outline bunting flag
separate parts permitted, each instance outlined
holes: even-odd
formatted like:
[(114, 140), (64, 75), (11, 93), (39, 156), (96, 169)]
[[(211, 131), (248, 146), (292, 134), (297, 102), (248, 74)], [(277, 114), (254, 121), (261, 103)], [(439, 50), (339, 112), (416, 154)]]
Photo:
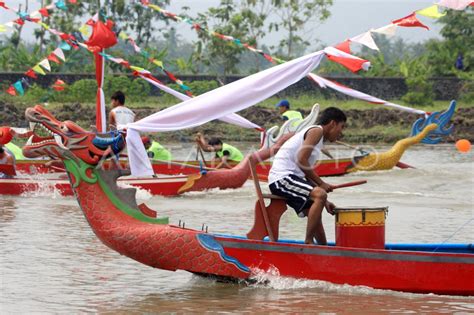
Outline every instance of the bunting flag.
[(397, 20), (392, 21), (393, 24), (404, 27), (422, 27), (427, 29), (428, 31), (429, 29), (430, 28), (420, 22), (417, 18), (415, 12), (413, 12), (413, 13), (407, 16)]
[(8, 89), (7, 88), (6, 93), (11, 94), (9, 95), (15, 96), (17, 95), (16, 90), (13, 86), (14, 85), (10, 85)]
[(0, 23), (0, 32), (6, 32), (7, 30), (5, 26), (6, 25), (1, 25)]
[(41, 14), (41, 15), (45, 17), (49, 17), (50, 16), (49, 12), (47, 8), (42, 8), (37, 11)]
[(83, 24), (85, 25), (82, 25), (79, 29), (80, 32), (85, 36), (89, 36), (91, 33), (88, 25), (87, 24)]
[(42, 75), (45, 75), (46, 74), (42, 68), (38, 65), (35, 65), (32, 69), (33, 71)]
[(27, 76), (34, 79), (38, 79), (37, 78), (36, 74), (33, 69), (29, 69), (28, 71), (24, 73)]
[(371, 30), (371, 32), (379, 33), (385, 35), (390, 36), (394, 36), (396, 32), (397, 26), (397, 25), (391, 23), (391, 24), (375, 29)]
[(66, 85), (64, 81), (60, 79), (57, 79), (53, 85), (52, 88), (57, 91), (62, 91), (64, 90)]
[(350, 45), (350, 40), (347, 40), (334, 46), (336, 49), (340, 50), (349, 54), (351, 54)]
[(356, 57), (352, 55), (339, 50), (333, 47), (328, 47), (324, 49), (327, 58), (332, 61), (340, 64), (345, 67), (349, 70), (355, 73), (361, 70), (365, 70), (367, 71), (370, 66), (370, 61), (366, 60)]
[(438, 4), (437, 6), (436, 4), (429, 7), (416, 11), (416, 15), (417, 14), (431, 18), (436, 19), (437, 19), (446, 15), (446, 12), (442, 13), (440, 13), (438, 9)]
[(67, 51), (71, 50), (71, 46), (67, 43), (65, 42), (61, 42), (60, 46), (58, 47), (62, 50), (66, 50)]
[(0, 1), (0, 7), (2, 7), (8, 10), (11, 8), (7, 7), (4, 1)]
[(379, 49), (373, 39), (370, 31), (358, 35), (351, 38), (350, 37), (350, 41), (358, 43), (363, 45), (371, 49), (379, 51)]
[(65, 61), (66, 61), (63, 51), (59, 47), (57, 48), (53, 51), (53, 55), (54, 54), (64, 62)]
[(51, 69), (48, 59), (44, 59), (38, 64), (48, 71), (51, 71)]
[(47, 58), (48, 60), (58, 64), (60, 64), (60, 62), (55, 54), (51, 53), (51, 54), (47, 56)]
[(16, 82), (12, 85), (18, 93), (22, 96), (24, 95), (24, 89), (22, 85), (21, 81), (18, 81)]
[(474, 1), (470, 0), (440, 0), (437, 4), (437, 5), (445, 7), (456, 10), (462, 10), (466, 9), (468, 5), (474, 6)]

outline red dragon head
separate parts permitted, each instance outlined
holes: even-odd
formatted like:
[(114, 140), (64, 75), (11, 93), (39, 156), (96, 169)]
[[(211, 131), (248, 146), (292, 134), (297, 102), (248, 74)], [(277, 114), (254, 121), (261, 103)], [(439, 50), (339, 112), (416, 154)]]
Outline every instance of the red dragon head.
[(112, 154), (117, 154), (125, 147), (124, 134), (121, 132), (113, 132), (109, 134), (98, 134), (85, 130), (72, 121), (66, 121), (62, 122), (58, 120), (48, 111), (38, 104), (32, 108), (27, 108), (25, 115), (30, 124), (30, 128), (34, 133), (28, 140), (26, 144), (23, 148), (23, 153), (26, 157), (33, 158), (41, 156), (48, 156), (53, 158), (68, 159), (81, 159), (86, 163), (92, 165), (97, 165), (102, 158), (106, 158)]

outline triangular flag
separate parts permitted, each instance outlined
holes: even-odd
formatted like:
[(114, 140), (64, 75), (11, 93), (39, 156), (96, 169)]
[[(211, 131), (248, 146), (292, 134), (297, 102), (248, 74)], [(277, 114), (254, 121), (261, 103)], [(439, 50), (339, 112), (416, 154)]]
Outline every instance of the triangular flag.
[(32, 70), (34, 69), (29, 69), (26, 73), (25, 71), (25, 75), (32, 78), (37, 79), (37, 77), (34, 71)]
[(346, 52), (346, 53), (351, 54), (350, 47), (350, 42), (351, 41), (347, 40), (343, 42), (338, 44), (335, 46), (334, 47), (339, 50)]
[(159, 60), (154, 59), (153, 62), (153, 63), (161, 68), (163, 68), (163, 62)]
[(67, 6), (65, 2), (61, 0), (59, 0), (54, 3), (57, 8), (61, 10), (65, 11), (67, 10)]
[(373, 39), (371, 35), (370, 31), (361, 34), (354, 37), (350, 38), (350, 41), (359, 43), (371, 49), (379, 51), (379, 49)]
[(47, 30), (51, 30), (50, 29), (49, 25), (46, 24), (42, 22), (38, 22), (39, 26), (40, 25)]
[(392, 23), (398, 25), (398, 26), (409, 27), (422, 27), (427, 29), (428, 30), (430, 29), (425, 25), (420, 22), (417, 18), (415, 12), (413, 12), (413, 13), (407, 16), (397, 20), (392, 21)]
[(41, 15), (45, 17), (49, 17), (50, 16), (49, 12), (47, 8), (42, 8), (38, 10)]
[(15, 96), (17, 95), (16, 90), (13, 86), (14, 85), (10, 85), (10, 86), (6, 91), (6, 93), (11, 94), (9, 95)]
[(9, 8), (6, 6), (4, 1), (0, 1), (0, 7), (2, 7), (8, 10)]
[(58, 64), (60, 64), (60, 62), (55, 54), (51, 53), (48, 57), (47, 55), (47, 59), (50, 61), (54, 62)]
[(61, 42), (61, 43), (59, 47), (60, 49), (68, 51), (71, 50), (71, 46), (67, 43), (65, 42)]
[(53, 55), (54, 54), (58, 57), (63, 61), (65, 61), (66, 60), (63, 52), (61, 49), (62, 48), (57, 47), (59, 48), (57, 48), (53, 51)]
[(438, 9), (438, 5), (434, 4), (436, 5), (433, 5), (424, 9), (423, 9), (416, 11), (416, 14), (432, 18), (437, 19), (441, 17), (446, 15), (446, 12), (442, 13), (439, 13)]
[(74, 4), (78, 3), (77, 2), (77, 0), (69, 0), (69, 3)]
[(13, 21), (15, 22), (15, 23), (19, 25), (24, 25), (25, 23), (23, 19), (19, 18)]
[(137, 72), (141, 72), (146, 71), (145, 69), (140, 67), (134, 66), (130, 66), (131, 69), (137, 71)]
[(48, 59), (44, 59), (38, 64), (48, 71), (51, 71), (51, 69)]
[(6, 32), (7, 29), (6, 29), (5, 25), (1, 25), (0, 23), (0, 32)]
[(91, 33), (88, 25), (87, 24), (83, 24), (79, 29), (80, 32), (85, 36), (89, 36)]
[(382, 34), (389, 36), (394, 36), (396, 32), (397, 26), (397, 25), (391, 23), (391, 24), (375, 29), (371, 30), (371, 32), (374, 32)]
[(42, 74), (40, 75), (44, 75), (46, 74), (42, 68), (38, 65), (36, 65), (31, 69), (37, 73)]
[(124, 32), (123, 31), (119, 33), (119, 38), (123, 40), (127, 40), (129, 36)]
[(149, 7), (157, 11), (161, 11), (162, 10), (159, 6), (151, 4), (148, 4), (148, 8)]
[(442, 0), (437, 3), (439, 6), (443, 6), (451, 9), (458, 10), (464, 10), (467, 6), (472, 5), (474, 4), (474, 1), (470, 0)]
[(4, 24), (4, 25), (10, 28), (13, 28), (14, 26), (14, 22), (11, 21)]
[(22, 96), (24, 95), (24, 89), (22, 85), (21, 81), (18, 81), (16, 82), (12, 85), (18, 93)]
[(329, 60), (340, 64), (351, 71), (355, 73), (363, 69), (367, 71), (366, 66), (368, 62), (367, 60), (356, 58), (358, 59), (343, 57), (327, 54), (326, 55)]

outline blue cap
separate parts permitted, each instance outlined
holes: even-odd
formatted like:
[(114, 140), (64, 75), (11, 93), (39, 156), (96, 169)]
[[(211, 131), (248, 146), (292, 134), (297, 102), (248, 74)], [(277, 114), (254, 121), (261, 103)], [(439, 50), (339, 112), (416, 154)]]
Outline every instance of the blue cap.
[(275, 107), (279, 107), (284, 106), (289, 108), (290, 106), (289, 102), (287, 101), (289, 100), (284, 99), (282, 100), (277, 104), (276, 103)]

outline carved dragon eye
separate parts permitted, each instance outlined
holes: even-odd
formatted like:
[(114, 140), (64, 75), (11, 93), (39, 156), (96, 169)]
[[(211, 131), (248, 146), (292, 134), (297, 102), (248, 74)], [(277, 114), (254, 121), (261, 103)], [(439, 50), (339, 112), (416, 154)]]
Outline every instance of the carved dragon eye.
[(63, 132), (68, 132), (69, 130), (67, 126), (65, 125), (61, 125), (61, 127), (60, 127)]

